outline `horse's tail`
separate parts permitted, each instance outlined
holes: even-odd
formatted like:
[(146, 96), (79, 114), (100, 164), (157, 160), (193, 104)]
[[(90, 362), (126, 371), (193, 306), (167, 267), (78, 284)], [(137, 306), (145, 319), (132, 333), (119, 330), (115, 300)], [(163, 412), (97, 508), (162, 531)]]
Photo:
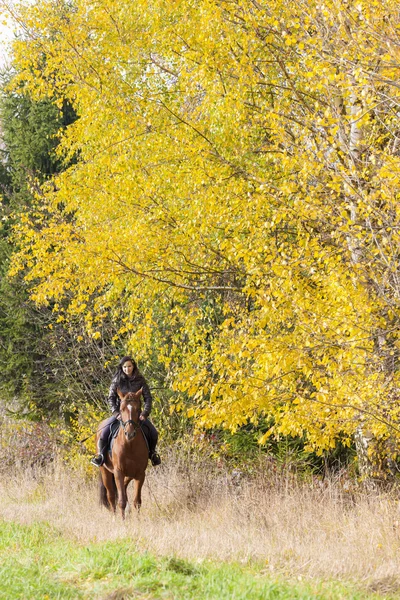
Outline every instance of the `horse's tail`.
[[(102, 478), (100, 473), (99, 475), (99, 498), (100, 504), (101, 506), (105, 506), (107, 508), (111, 508), (110, 504), (109, 503), (107, 495), (107, 491), (103, 483)], [(115, 494), (117, 497), (117, 489), (114, 476), (112, 478)]]

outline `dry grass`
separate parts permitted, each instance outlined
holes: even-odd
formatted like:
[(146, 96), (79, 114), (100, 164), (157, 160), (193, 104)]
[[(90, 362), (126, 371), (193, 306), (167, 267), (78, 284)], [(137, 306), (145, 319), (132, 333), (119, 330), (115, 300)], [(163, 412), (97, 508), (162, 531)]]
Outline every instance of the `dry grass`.
[(22, 469), (16, 474), (1, 478), (0, 491), (1, 501), (0, 518), (26, 523), (41, 520), (51, 523), (80, 542), (112, 540), (128, 536), (134, 539), (140, 548), (164, 555), (175, 555), (194, 560), (209, 558), (244, 561), (257, 560), (264, 565), (263, 569), (296, 577), (330, 578), (357, 581), (374, 590), (392, 592), (400, 588), (400, 504), (394, 493), (369, 495), (346, 491), (339, 482), (301, 483), (288, 473), (273, 473), (265, 468), (254, 478), (239, 477), (216, 471), (212, 472), (203, 464), (193, 464), (172, 450), (158, 469), (149, 467), (141, 515), (131, 514), (125, 523), (98, 505), (97, 481), (88, 479), (57, 463), (45, 470)]

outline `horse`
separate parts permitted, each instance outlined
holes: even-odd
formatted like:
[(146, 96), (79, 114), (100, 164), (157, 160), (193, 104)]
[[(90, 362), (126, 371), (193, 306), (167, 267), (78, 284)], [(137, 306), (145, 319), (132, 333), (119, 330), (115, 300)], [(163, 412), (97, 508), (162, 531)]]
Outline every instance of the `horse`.
[[(133, 505), (139, 512), (141, 505), (141, 491), (145, 478), (145, 473), (148, 463), (148, 447), (142, 430), (140, 426), (141, 402), (142, 389), (136, 392), (129, 392), (123, 396), (118, 388), (117, 392), (120, 399), (120, 427), (114, 442), (112, 450), (112, 458), (108, 452), (104, 462), (100, 469), (101, 480), (100, 485), (100, 502), (115, 513), (117, 501), (123, 519), (125, 519), (125, 511), (127, 503), (127, 486), (134, 479), (134, 494)], [(97, 442), (104, 420), (100, 425), (96, 435)]]

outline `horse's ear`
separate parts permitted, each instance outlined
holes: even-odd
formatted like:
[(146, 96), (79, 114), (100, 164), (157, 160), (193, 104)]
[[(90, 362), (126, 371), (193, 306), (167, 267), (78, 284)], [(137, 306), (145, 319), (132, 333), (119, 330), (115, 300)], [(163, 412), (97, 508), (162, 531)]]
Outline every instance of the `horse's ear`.
[(141, 397), (143, 390), (143, 388), (140, 388), (135, 394), (136, 399), (139, 399)]
[(117, 392), (118, 397), (119, 395), (120, 400), (123, 400), (124, 397), (120, 389), (118, 387)]

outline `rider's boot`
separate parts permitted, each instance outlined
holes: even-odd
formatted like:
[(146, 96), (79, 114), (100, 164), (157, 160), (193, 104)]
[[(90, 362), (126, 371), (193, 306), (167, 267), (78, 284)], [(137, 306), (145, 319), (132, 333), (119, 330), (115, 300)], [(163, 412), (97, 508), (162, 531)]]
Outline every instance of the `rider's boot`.
[(154, 449), (150, 449), (149, 456), (150, 454), (150, 459), (153, 466), (156, 466), (161, 464), (161, 459), (159, 455), (155, 450), (155, 447)]
[(105, 461), (106, 456), (106, 452), (108, 444), (108, 441), (106, 440), (99, 439), (98, 444), (98, 454), (92, 458), (90, 462), (95, 466), (99, 467), (103, 465)]

